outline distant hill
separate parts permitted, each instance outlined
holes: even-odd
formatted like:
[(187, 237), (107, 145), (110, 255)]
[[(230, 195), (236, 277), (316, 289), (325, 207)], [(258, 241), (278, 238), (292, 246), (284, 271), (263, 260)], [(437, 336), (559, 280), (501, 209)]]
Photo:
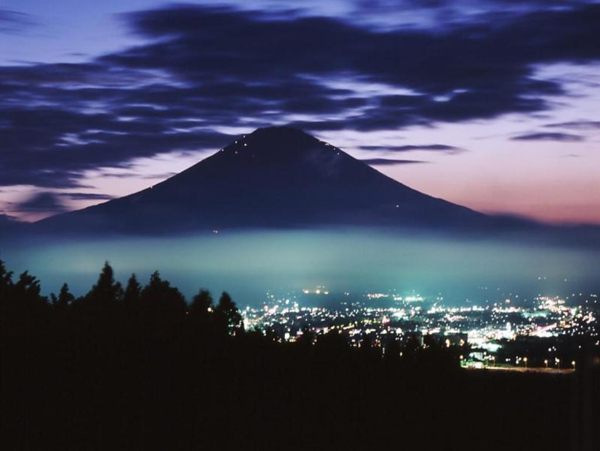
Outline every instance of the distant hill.
[(433, 229), (487, 229), (522, 223), (517, 220), (491, 217), (414, 190), (384, 175), (332, 145), (319, 140), (297, 129), (288, 127), (268, 127), (244, 136), (199, 163), (159, 184), (134, 194), (78, 211), (63, 214), (38, 222), (36, 228), (47, 231), (84, 232), (165, 233), (187, 231), (204, 231), (237, 228), (280, 228), (342, 225), (355, 226), (411, 227)]

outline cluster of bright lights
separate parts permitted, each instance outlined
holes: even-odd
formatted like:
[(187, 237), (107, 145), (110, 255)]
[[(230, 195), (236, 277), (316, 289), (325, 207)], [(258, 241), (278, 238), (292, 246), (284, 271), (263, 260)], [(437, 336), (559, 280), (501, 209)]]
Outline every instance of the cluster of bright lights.
[[(275, 331), (282, 341), (293, 342), (300, 338), (307, 330), (316, 335), (325, 334), (333, 331), (346, 334), (353, 346), (360, 347), (367, 335), (374, 346), (380, 346), (391, 338), (405, 338), (408, 334), (433, 335), (448, 347), (469, 345), (473, 351), (463, 357), (463, 366), (471, 368), (505, 366), (511, 365), (520, 368), (529, 368), (530, 358), (521, 354), (499, 363), (496, 356), (505, 342), (525, 337), (597, 336), (597, 316), (593, 310), (583, 305), (573, 306), (564, 298), (539, 296), (530, 301), (519, 300), (515, 298), (482, 305), (450, 306), (445, 305), (441, 296), (429, 300), (416, 293), (408, 296), (376, 292), (365, 293), (360, 302), (344, 302), (334, 308), (300, 306), (304, 301), (331, 294), (323, 285), (282, 296), (267, 292), (267, 301), (261, 309), (246, 308), (243, 313), (246, 326)], [(549, 348), (545, 365), (548, 369), (575, 368), (575, 362), (563, 362), (562, 368), (555, 348)], [(350, 296), (350, 292), (343, 292), (342, 299)], [(597, 296), (593, 295), (589, 297), (596, 304)], [(383, 302), (389, 306), (376, 305)]]

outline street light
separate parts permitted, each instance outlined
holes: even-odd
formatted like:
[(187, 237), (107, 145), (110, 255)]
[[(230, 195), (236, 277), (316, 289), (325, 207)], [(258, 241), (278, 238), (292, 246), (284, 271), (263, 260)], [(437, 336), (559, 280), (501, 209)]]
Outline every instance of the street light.
[(525, 367), (528, 368), (528, 363), (527, 365), (528, 360), (527, 357), (523, 357), (525, 358), (523, 359), (525, 364)]
[(547, 370), (548, 366), (548, 359), (546, 359), (544, 361), (545, 367)]
[(576, 368), (576, 362), (574, 359), (571, 363), (573, 368), (574, 371)]

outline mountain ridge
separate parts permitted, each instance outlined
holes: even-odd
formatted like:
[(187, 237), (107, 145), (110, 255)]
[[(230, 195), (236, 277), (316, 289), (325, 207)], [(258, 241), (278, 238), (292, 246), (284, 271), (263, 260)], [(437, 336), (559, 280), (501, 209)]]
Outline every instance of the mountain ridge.
[(36, 223), (36, 227), (48, 231), (63, 231), (94, 232), (107, 231), (133, 233), (215, 230), (231, 228), (279, 228), (335, 225), (434, 228), (491, 228), (498, 222), (491, 217), (459, 205), (426, 195), (388, 177), (330, 144), (322, 141), (298, 129), (287, 127), (266, 127), (242, 136), (217, 152), (171, 178), (139, 192), (84, 209), (55, 216)]

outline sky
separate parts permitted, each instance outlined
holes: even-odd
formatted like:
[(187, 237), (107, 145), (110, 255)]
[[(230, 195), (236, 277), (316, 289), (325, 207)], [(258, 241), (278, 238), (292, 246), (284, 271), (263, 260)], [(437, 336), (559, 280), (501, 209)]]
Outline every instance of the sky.
[(286, 1), (259, 0), (171, 3), (136, 0), (85, 2), (73, 0), (0, 0), (0, 214), (29, 221), (125, 195), (157, 183), (205, 158), (240, 135), (268, 125), (294, 125), (362, 159), (387, 175), (421, 191), (486, 213), (518, 215), (554, 223), (600, 223), (600, 32), (600, 2), (539, 0), (384, 0)]

